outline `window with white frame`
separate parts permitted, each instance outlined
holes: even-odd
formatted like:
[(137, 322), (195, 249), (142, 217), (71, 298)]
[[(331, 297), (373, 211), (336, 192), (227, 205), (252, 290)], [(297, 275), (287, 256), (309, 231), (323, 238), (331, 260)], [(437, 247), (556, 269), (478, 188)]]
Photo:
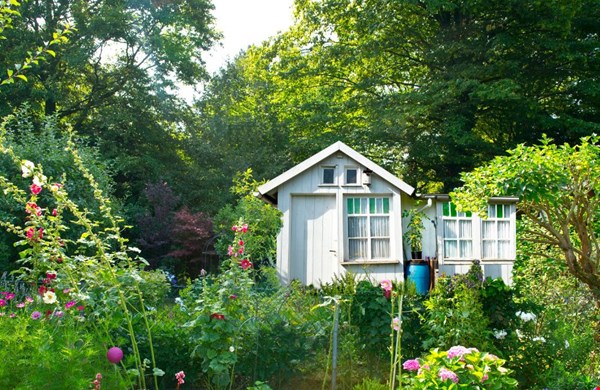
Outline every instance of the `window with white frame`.
[(321, 184), (327, 185), (331, 185), (335, 184), (335, 167), (331, 166), (325, 166), (321, 167)]
[(452, 202), (445, 202), (442, 206), (442, 224), (444, 245), (443, 243), (444, 258), (453, 259), (473, 259), (473, 221), (471, 212), (457, 212), (456, 207)]
[(512, 206), (508, 204), (494, 204), (488, 206), (488, 218), (482, 221), (482, 259), (512, 259), (511, 217)]
[(386, 197), (350, 197), (346, 199), (348, 260), (365, 260), (390, 259), (390, 199)]
[(359, 184), (358, 179), (359, 172), (358, 168), (354, 167), (346, 167), (345, 172), (345, 184), (350, 185), (354, 185)]

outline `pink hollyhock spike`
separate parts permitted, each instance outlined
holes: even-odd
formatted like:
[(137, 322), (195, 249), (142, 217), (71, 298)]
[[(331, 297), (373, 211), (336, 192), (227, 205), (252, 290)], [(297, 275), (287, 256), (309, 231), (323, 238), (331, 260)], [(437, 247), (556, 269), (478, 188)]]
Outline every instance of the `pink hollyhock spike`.
[(180, 385), (185, 383), (184, 381), (185, 375), (184, 371), (181, 371), (177, 373), (176, 372), (175, 376), (177, 380), (179, 386)]
[(122, 360), (123, 356), (123, 351), (118, 347), (111, 347), (107, 352), (107, 358), (111, 363), (116, 364), (117, 364)]
[(248, 231), (248, 226), (247, 224), (243, 224), (241, 228), (241, 230), (244, 234), (245, 233)]
[(231, 229), (232, 229), (232, 231), (236, 232), (238, 228), (236, 225), (233, 225)]
[(31, 192), (35, 195), (37, 195), (42, 191), (42, 187), (39, 185), (35, 183), (33, 183), (30, 188)]
[(391, 291), (393, 287), (391, 280), (385, 279), (380, 282), (380, 284), (381, 288), (385, 291)]
[(248, 259), (244, 259), (240, 262), (240, 267), (241, 265), (242, 269), (247, 270), (247, 269), (252, 267), (253, 265)]

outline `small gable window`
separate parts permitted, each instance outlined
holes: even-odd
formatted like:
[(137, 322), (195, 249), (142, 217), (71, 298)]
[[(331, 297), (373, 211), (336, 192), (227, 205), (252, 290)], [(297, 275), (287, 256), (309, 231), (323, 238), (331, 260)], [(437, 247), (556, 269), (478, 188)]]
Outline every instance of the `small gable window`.
[(322, 167), (322, 171), (321, 184), (330, 185), (336, 184), (335, 183), (335, 167)]
[(358, 168), (354, 167), (350, 167), (345, 169), (345, 184), (354, 185), (358, 184)]

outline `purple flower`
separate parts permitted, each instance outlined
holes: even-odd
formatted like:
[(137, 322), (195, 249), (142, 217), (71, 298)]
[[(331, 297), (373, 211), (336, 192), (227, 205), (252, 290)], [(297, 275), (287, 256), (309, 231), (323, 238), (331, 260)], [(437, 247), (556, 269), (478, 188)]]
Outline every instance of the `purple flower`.
[(443, 381), (449, 379), (454, 383), (458, 383), (459, 379), (457, 375), (452, 371), (445, 368), (441, 368), (438, 373), (439, 378)]
[(34, 311), (31, 315), (31, 317), (33, 320), (37, 320), (41, 317), (41, 313), (38, 311)]
[(460, 346), (454, 346), (449, 349), (447, 353), (448, 360), (449, 359), (451, 359), (455, 357), (461, 357), (466, 354), (470, 353), (471, 351), (470, 349), (459, 345)]
[(408, 360), (403, 363), (403, 367), (405, 370), (412, 371), (416, 371), (420, 369), (420, 365), (418, 361), (419, 360), (413, 359), (412, 360)]

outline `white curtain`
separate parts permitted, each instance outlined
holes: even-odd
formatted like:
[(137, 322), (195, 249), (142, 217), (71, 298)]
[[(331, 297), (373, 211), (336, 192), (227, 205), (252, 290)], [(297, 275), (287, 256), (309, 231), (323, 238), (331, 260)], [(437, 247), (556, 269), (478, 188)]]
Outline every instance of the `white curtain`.
[(353, 260), (362, 259), (367, 259), (367, 239), (349, 239), (348, 244), (349, 242), (349, 259)]

